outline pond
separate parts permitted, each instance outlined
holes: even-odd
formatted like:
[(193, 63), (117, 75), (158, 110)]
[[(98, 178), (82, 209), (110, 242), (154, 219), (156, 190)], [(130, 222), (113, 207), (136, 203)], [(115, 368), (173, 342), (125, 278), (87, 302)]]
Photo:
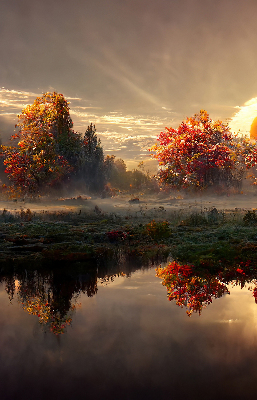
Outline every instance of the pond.
[(64, 271), (26, 270), (2, 275), (0, 287), (0, 378), (1, 399), (72, 399), (76, 398), (119, 399), (251, 399), (256, 398), (257, 382), (257, 308), (250, 281), (243, 287), (228, 282), (220, 298), (213, 297), (209, 305), (201, 310), (201, 314), (193, 312), (191, 316), (187, 315), (186, 308), (176, 305), (176, 300), (168, 301), (166, 288), (156, 273), (156, 265), (151, 267), (126, 267), (125, 273), (118, 271), (102, 271), (92, 268), (91, 272), (68, 270)]

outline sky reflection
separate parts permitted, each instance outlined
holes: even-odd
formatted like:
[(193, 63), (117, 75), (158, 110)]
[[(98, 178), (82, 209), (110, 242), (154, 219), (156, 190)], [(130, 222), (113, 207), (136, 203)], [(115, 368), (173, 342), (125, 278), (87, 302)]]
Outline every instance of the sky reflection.
[(128, 398), (143, 399), (166, 398), (172, 386), (172, 394), (177, 398), (206, 399), (206, 393), (209, 399), (219, 398), (252, 399), (256, 389), (257, 324), (256, 326), (257, 307), (251, 294), (247, 289), (231, 288), (231, 294), (215, 300), (200, 317), (196, 313), (189, 319), (184, 311), (172, 302), (167, 301), (166, 290), (155, 276), (155, 269), (134, 272), (129, 278), (117, 277), (107, 285), (99, 284), (97, 295), (90, 297), (83, 293), (78, 297), (82, 307), (77, 309), (67, 333), (57, 337), (48, 331), (43, 332), (38, 323), (38, 318), (25, 313), (15, 300), (10, 304), (2, 284), (0, 295), (0, 340), (1, 356), (0, 371), (2, 379), (0, 384), (1, 392), (8, 398), (35, 396), (40, 399), (46, 397), (41, 388), (47, 387), (52, 397), (59, 396), (66, 398), (70, 396), (87, 394), (96, 398)]

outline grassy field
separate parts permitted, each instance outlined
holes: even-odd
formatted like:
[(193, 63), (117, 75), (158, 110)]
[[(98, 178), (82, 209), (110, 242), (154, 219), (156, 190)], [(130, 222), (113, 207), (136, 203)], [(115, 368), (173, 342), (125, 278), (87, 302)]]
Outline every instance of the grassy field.
[[(104, 200), (100, 199), (79, 198), (63, 199), (53, 202), (15, 203), (4, 203), (4, 208), (0, 209), (0, 259), (2, 267), (9, 265), (32, 265), (36, 268), (47, 263), (64, 263), (69, 265), (80, 262), (84, 265), (99, 265), (103, 263), (121, 263), (128, 258), (140, 263), (149, 263), (169, 257), (182, 262), (192, 263), (200, 268), (207, 266), (214, 269), (233, 261), (250, 259), (254, 265), (257, 260), (257, 216), (253, 207), (218, 208), (214, 206), (215, 200), (169, 198), (164, 200), (162, 198), (150, 199), (136, 198), (134, 202), (121, 198)], [(218, 198), (216, 204), (221, 205), (222, 199)], [(240, 197), (240, 206), (245, 198)]]

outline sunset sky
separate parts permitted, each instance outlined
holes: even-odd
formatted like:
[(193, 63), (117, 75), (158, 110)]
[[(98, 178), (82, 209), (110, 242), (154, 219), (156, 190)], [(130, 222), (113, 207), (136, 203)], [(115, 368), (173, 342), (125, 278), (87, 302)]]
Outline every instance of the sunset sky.
[(0, 0), (0, 133), (5, 142), (13, 132), (18, 114), (26, 104), (31, 104), (37, 96), (47, 91), (56, 91), (63, 94), (70, 102), (71, 113), (75, 131), (84, 132), (91, 122), (95, 123), (106, 154), (113, 154), (124, 159), (130, 167), (149, 157), (147, 148), (153, 144), (158, 133), (168, 126), (177, 127), (182, 120), (204, 108), (212, 118), (229, 122), (232, 117), (231, 127), (233, 131), (248, 132), (253, 119), (257, 116), (257, 22), (257, 0), (69, 0)]

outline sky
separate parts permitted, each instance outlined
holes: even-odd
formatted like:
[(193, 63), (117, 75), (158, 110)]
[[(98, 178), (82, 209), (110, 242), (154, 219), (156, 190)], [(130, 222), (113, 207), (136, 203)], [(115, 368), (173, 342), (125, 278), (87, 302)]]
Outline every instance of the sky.
[(70, 111), (75, 131), (83, 133), (91, 122), (95, 124), (106, 155), (111, 154), (124, 159), (129, 167), (135, 167), (140, 161), (149, 159), (148, 148), (155, 143), (158, 134), (167, 127), (176, 127), (187, 117), (205, 108), (213, 119), (229, 122), (232, 130), (248, 134), (253, 119), (257, 116), (257, 26), (256, 22), (257, 0), (52, 0), (0, 0), (0, 133), (5, 143), (13, 132), (17, 116), (27, 104), (32, 104), (35, 98), (48, 91), (62, 93), (70, 103)]

